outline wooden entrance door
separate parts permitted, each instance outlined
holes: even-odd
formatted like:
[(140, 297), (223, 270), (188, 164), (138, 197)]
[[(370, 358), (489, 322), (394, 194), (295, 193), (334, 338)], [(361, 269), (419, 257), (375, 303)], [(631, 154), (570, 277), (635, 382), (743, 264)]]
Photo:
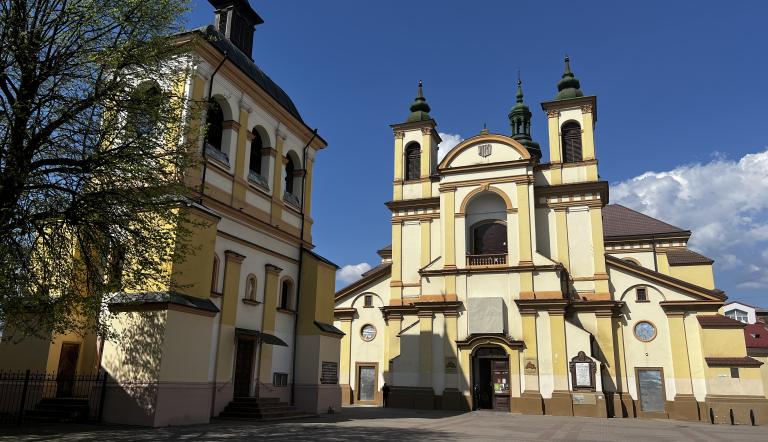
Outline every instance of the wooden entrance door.
[(510, 411), (510, 401), (509, 397), (510, 391), (509, 364), (507, 359), (495, 359), (491, 361), (491, 372), (493, 383), (493, 409)]
[(254, 354), (255, 345), (255, 341), (251, 339), (238, 338), (237, 346), (234, 381), (234, 397), (246, 397), (250, 396), (250, 391), (252, 375)]
[(73, 393), (74, 381), (76, 373), (80, 347), (80, 343), (63, 343), (62, 345), (57, 372), (57, 397), (72, 397)]

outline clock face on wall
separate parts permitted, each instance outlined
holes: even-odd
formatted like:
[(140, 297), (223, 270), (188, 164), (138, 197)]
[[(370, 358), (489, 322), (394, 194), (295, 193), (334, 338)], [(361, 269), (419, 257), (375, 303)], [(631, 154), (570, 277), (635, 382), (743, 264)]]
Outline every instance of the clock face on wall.
[(371, 341), (375, 338), (376, 334), (376, 329), (373, 325), (370, 324), (364, 325), (361, 330), (361, 336), (363, 340), (367, 342)]
[(634, 328), (635, 335), (639, 340), (644, 342), (648, 342), (652, 340), (656, 337), (656, 329), (654, 325), (649, 322), (645, 321), (641, 321), (636, 324)]

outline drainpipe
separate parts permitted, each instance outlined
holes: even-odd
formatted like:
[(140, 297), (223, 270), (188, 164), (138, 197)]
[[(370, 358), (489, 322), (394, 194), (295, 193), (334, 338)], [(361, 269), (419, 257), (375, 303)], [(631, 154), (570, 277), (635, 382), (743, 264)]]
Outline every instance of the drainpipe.
[[(223, 315), (221, 311), (219, 313), (219, 325), (217, 334), (213, 373), (212, 392), (210, 414), (213, 418), (215, 411), (216, 392), (217, 382), (218, 361), (220, 346), (221, 328)], [(203, 167), (202, 176), (199, 193), (199, 202), (202, 206), (206, 179), (207, 165), (206, 145), (204, 141), (202, 152), (203, 162)], [(219, 70), (228, 59), (228, 52), (224, 50), (224, 57), (211, 75), (209, 85), (207, 97), (207, 103), (209, 103), (212, 97), (212, 91), (214, 79)], [(226, 271), (226, 259), (225, 261), (225, 273)], [(222, 308), (223, 306), (223, 298), (222, 300)]]
[(303, 153), (302, 164), (304, 168), (304, 173), (302, 177), (302, 199), (300, 207), (301, 221), (300, 238), (301, 244), (300, 249), (300, 253), (298, 261), (298, 269), (296, 293), (296, 314), (294, 324), (293, 348), (292, 357), (292, 379), (290, 397), (290, 406), (295, 405), (296, 361), (297, 337), (299, 318), (299, 312), (301, 288), (303, 256), (304, 247), (305, 219), (306, 174), (307, 168), (307, 151), (311, 144), (317, 136), (318, 129), (314, 129), (311, 137), (303, 149)]
[[(205, 140), (202, 151), (203, 163), (203, 167), (201, 183), (199, 192), (200, 196), (200, 204), (202, 204), (203, 200), (206, 177), (207, 169), (207, 158)], [(214, 78), (220, 69), (223, 65), (228, 59), (228, 51), (224, 51), (224, 56), (222, 60), (213, 72), (210, 78), (209, 87), (207, 97), (207, 103), (209, 103), (212, 98), (212, 91)]]
[(656, 244), (655, 239), (655, 235), (651, 235), (652, 239), (652, 246), (654, 262), (654, 271), (658, 272), (657, 255)]

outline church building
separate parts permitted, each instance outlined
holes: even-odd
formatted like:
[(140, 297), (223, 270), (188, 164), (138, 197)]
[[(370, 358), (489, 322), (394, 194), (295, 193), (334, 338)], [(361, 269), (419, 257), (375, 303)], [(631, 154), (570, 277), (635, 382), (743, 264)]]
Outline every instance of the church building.
[[(321, 413), (341, 407), (338, 371), (340, 331), (332, 325), (336, 265), (313, 252), (311, 209), (315, 158), (327, 147), (324, 139), (305, 122), (289, 95), (257, 66), (252, 50), (255, 27), (264, 22), (247, 0), (209, 0), (215, 10), (215, 24), (174, 35), (174, 42), (190, 49), (178, 59), (180, 77), (142, 79), (147, 89), (174, 90), (184, 97), (187, 133), (201, 161), (185, 174), (185, 181), (198, 197), (183, 204), (185, 228), (191, 231), (189, 254), (167, 263), (168, 278), (150, 288), (137, 287), (116, 295), (105, 305), (114, 337), (107, 340), (93, 334), (50, 334), (50, 338), (15, 340), (13, 330), (6, 330), (0, 343), (0, 370), (46, 372), (60, 387), (22, 401), (23, 415), (32, 413), (41, 399), (61, 402), (67, 415), (67, 401), (77, 400), (107, 422), (155, 426), (207, 423), (211, 417), (268, 418)], [(79, 380), (96, 373), (107, 373), (102, 390)], [(0, 412), (8, 410), (7, 395), (0, 397)]]
[(494, 134), (485, 130), (455, 146), (439, 161), (437, 125), (420, 87), (405, 122), (394, 124), (394, 179), (392, 200), (386, 203), (391, 212), (392, 243), (378, 251), (381, 263), (335, 295), (335, 326), (342, 330), (340, 378), (344, 404), (383, 404), (382, 385), (388, 384), (388, 406), (448, 410), (490, 409), (531, 414), (682, 419), (718, 423), (768, 423), (768, 406), (760, 373), (760, 362), (747, 355), (742, 324), (719, 313), (727, 296), (715, 287), (711, 260), (687, 248), (692, 232), (609, 202), (609, 184), (600, 179), (594, 133), (597, 117), (597, 97), (584, 95), (567, 59), (554, 99), (541, 103), (548, 126), (548, 162), (543, 162), (541, 146), (531, 138), (531, 114), (518, 79), (516, 102), (509, 113), (510, 134)]

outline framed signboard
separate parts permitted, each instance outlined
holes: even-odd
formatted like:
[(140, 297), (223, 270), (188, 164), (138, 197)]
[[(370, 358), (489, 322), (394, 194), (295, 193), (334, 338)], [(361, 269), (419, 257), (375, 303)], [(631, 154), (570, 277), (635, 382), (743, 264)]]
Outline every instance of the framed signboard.
[(338, 364), (335, 362), (327, 362), (323, 361), (322, 363), (320, 380), (321, 384), (338, 384)]
[(570, 366), (573, 390), (582, 390), (595, 391), (596, 387), (596, 382), (595, 378), (596, 370), (596, 364), (593, 359), (589, 357), (582, 351), (580, 351), (577, 356), (571, 359)]

